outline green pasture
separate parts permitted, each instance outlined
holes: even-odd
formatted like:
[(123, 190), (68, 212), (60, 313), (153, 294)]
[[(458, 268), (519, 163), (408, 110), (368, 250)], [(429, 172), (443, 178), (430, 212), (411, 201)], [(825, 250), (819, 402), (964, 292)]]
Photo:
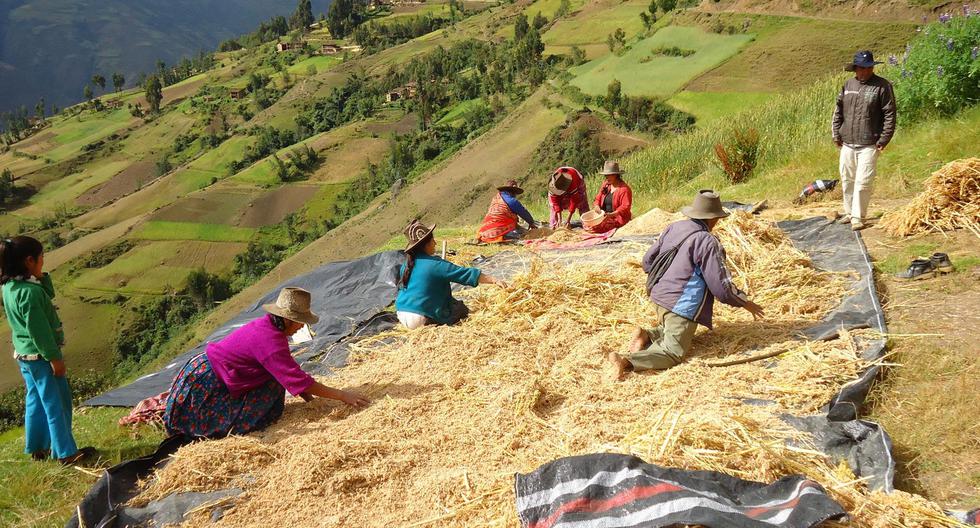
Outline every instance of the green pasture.
[(306, 76), (310, 66), (316, 67), (317, 73), (321, 73), (342, 62), (342, 57), (338, 56), (321, 56), (317, 55), (295, 63), (286, 70), (290, 75)]
[(131, 236), (136, 239), (168, 241), (175, 240), (191, 240), (215, 242), (247, 242), (257, 230), (251, 228), (237, 227), (224, 224), (212, 224), (189, 222), (155, 221), (148, 221), (140, 226)]
[[(256, 162), (230, 177), (229, 181), (265, 187), (271, 187), (282, 183), (275, 172), (274, 160), (271, 155)], [(303, 145), (308, 145), (316, 150), (316, 143), (329, 135), (335, 135), (339, 132), (348, 133), (354, 129), (349, 126), (345, 126), (333, 130), (317, 134), (297, 143), (281, 149), (274, 154), (287, 163), (287, 153)]]
[(339, 195), (348, 187), (349, 183), (338, 183), (334, 184), (324, 184), (320, 186), (315, 196), (306, 203), (303, 210), (303, 216), (309, 220), (319, 222), (332, 221), (335, 217), (333, 206), (336, 202)]
[[(622, 3), (604, 2), (604, 7), (600, 10), (589, 7), (581, 10), (573, 17), (562, 19), (555, 23), (541, 38), (546, 47), (545, 53), (549, 52), (548, 48), (593, 45), (598, 44), (605, 45), (607, 37), (618, 28), (622, 28), (630, 40), (645, 31), (639, 14), (647, 9), (649, 2), (640, 0), (628, 0)], [(549, 6), (555, 0), (538, 0)], [(533, 4), (526, 12), (534, 16)], [(572, 2), (573, 7), (582, 3)]]
[(467, 111), (483, 106), (482, 100), (477, 98), (464, 101), (462, 101), (451, 108), (440, 119), (436, 121), (436, 125), (452, 124), (462, 119)]
[(81, 171), (51, 182), (44, 186), (38, 193), (31, 197), (30, 202), (32, 206), (18, 213), (34, 216), (37, 212), (53, 210), (58, 204), (64, 204), (73, 205), (74, 200), (90, 189), (107, 181), (131, 164), (133, 160), (103, 159), (86, 167)]
[[(610, 80), (619, 79), (625, 94), (658, 97), (668, 96), (679, 90), (693, 78), (725, 61), (752, 39), (746, 35), (721, 35), (706, 32), (696, 27), (669, 26), (660, 30), (652, 36), (635, 43), (622, 55), (609, 54), (568, 70), (575, 76), (570, 82), (586, 93), (596, 95), (605, 94)], [(673, 46), (697, 51), (686, 58), (650, 54), (655, 48)]]
[(751, 107), (759, 106), (771, 98), (772, 94), (761, 92), (699, 92), (684, 90), (677, 93), (667, 101), (672, 106), (696, 116), (698, 126), (704, 126)]

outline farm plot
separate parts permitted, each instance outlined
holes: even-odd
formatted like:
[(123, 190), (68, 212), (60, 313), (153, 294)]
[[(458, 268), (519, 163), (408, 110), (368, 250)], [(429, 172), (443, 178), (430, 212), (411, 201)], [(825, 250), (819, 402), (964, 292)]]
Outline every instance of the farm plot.
[(247, 207), (260, 191), (252, 189), (232, 188), (215, 186), (202, 192), (194, 193), (183, 197), (151, 216), (151, 221), (155, 221), (233, 225), (243, 209)]
[[(576, 67), (570, 70), (576, 77), (570, 82), (586, 93), (595, 95), (604, 94), (610, 81), (617, 78), (622, 84), (623, 92), (629, 95), (663, 97), (673, 94), (698, 75), (716, 66), (738, 52), (740, 48), (750, 41), (752, 37), (745, 35), (720, 35), (706, 32), (696, 27), (671, 26), (662, 29), (653, 36), (637, 42), (623, 55), (610, 54)], [(687, 57), (661, 55), (656, 50), (666, 47), (674, 47), (695, 51)]]
[(668, 102), (672, 106), (696, 116), (698, 126), (703, 126), (739, 112), (747, 108), (761, 104), (770, 99), (773, 94), (762, 92), (704, 92), (684, 90), (674, 95)]
[(285, 185), (274, 190), (269, 191), (249, 203), (247, 208), (239, 214), (237, 225), (249, 228), (256, 228), (280, 223), (289, 214), (300, 210), (317, 192), (319, 186), (299, 183)]
[(245, 242), (249, 240), (256, 230), (248, 228), (219, 224), (154, 220), (144, 223), (133, 233), (132, 238), (147, 240), (171, 240), (221, 242)]
[[(590, 3), (581, 9), (575, 16), (557, 21), (541, 38), (546, 47), (544, 54), (567, 54), (573, 45), (584, 49), (590, 59), (609, 52), (606, 43), (607, 36), (618, 28), (623, 29), (628, 38), (633, 38), (644, 30), (639, 14), (647, 9), (649, 2), (632, 0), (620, 3), (613, 0), (603, 0), (598, 2)], [(533, 4), (526, 12), (534, 16)], [(551, 0), (540, 0), (543, 5), (549, 5)]]
[(119, 257), (106, 266), (86, 271), (74, 281), (74, 287), (82, 289), (129, 293), (158, 294), (169, 288), (181, 288), (190, 272), (202, 268), (211, 272), (220, 272), (230, 268), (236, 255), (245, 249), (245, 243), (222, 243), (182, 240), (162, 240), (142, 243)]

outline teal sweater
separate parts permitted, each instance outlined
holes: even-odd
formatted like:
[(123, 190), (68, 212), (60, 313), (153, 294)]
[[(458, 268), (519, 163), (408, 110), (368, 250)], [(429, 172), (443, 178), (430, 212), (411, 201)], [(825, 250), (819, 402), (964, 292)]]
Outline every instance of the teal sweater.
[[(477, 286), (481, 273), (479, 269), (458, 266), (440, 258), (422, 253), (415, 258), (415, 263), (407, 287), (400, 287), (395, 304), (397, 311), (420, 314), (440, 324), (449, 324), (452, 303), (451, 282), (471, 286)], [(400, 267), (399, 278), (404, 274), (405, 264)]]
[(7, 319), (11, 329), (14, 352), (18, 355), (28, 355), (39, 354), (47, 361), (62, 359), (61, 347), (64, 343), (64, 334), (61, 322), (52, 301), (55, 295), (53, 284), (49, 275), (45, 273), (39, 281), (34, 279), (27, 280), (13, 279), (2, 286), (2, 299)]

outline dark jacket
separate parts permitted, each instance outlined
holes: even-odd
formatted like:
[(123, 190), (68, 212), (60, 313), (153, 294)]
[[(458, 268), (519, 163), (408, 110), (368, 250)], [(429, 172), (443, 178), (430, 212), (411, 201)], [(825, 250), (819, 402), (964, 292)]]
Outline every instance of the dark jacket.
[(682, 242), (672, 263), (660, 280), (649, 293), (652, 302), (680, 316), (711, 328), (714, 297), (725, 304), (740, 307), (746, 303), (747, 298), (733, 283), (725, 264), (725, 252), (717, 238), (711, 235), (703, 221), (690, 219), (676, 222), (668, 226), (644, 257), (642, 263), (645, 272), (649, 273), (652, 263), (661, 250), (667, 251), (675, 246), (688, 234), (695, 233)]
[(847, 80), (838, 95), (832, 123), (833, 139), (851, 145), (870, 145), (885, 146), (891, 140), (895, 130), (897, 112), (894, 92), (890, 82), (875, 74), (863, 83), (854, 77)]

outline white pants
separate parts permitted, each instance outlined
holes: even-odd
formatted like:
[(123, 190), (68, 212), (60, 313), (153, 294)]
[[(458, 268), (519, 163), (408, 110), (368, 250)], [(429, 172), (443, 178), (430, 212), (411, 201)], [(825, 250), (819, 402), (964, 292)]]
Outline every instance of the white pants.
[(400, 323), (410, 330), (414, 330), (426, 325), (429, 321), (428, 318), (422, 315), (409, 312), (399, 311), (395, 313)]
[(871, 196), (879, 152), (875, 145), (850, 145), (846, 144), (841, 147), (839, 167), (843, 192), (843, 210), (845, 215), (851, 216), (853, 223), (859, 223), (867, 218), (867, 211)]

